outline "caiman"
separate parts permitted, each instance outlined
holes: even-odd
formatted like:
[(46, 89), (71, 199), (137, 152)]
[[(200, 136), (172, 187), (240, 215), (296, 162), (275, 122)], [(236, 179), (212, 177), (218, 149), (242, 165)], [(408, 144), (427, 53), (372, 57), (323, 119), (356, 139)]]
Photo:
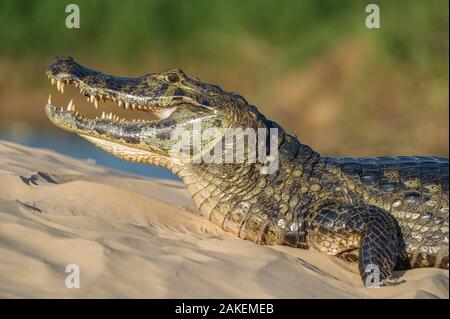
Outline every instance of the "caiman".
[[(392, 275), (394, 270), (421, 267), (436, 267), (448, 269), (449, 203), (449, 159), (437, 157), (410, 156), (362, 158), (346, 157), (324, 157), (268, 119), (238, 94), (223, 91), (220, 87), (202, 82), (178, 69), (135, 77), (118, 77), (99, 72), (80, 65), (70, 57), (57, 57), (47, 70), (46, 74), (62, 93), (65, 85), (74, 85), (97, 109), (101, 101), (111, 101), (129, 112), (146, 112), (155, 116), (152, 120), (130, 120), (121, 118), (113, 112), (90, 119), (80, 114), (71, 99), (66, 109), (53, 105), (50, 97), (45, 109), (50, 120), (59, 127), (77, 134), (118, 157), (133, 162), (146, 163), (169, 169), (183, 180), (202, 215), (240, 238), (267, 245), (285, 245), (327, 253), (358, 264), (359, 272), (364, 284), (392, 285), (404, 281)], [(188, 149), (189, 154), (205, 154), (211, 151), (211, 145), (224, 145), (224, 128), (242, 128), (276, 132), (277, 168), (269, 173), (263, 171), (264, 162), (250, 161), (248, 155), (242, 162), (228, 163), (185, 160), (172, 151), (178, 140), (171, 134), (178, 128), (185, 128), (192, 135), (201, 133), (210, 128), (219, 128), (214, 139), (202, 144), (199, 150)], [(269, 149), (272, 140), (259, 138)], [(199, 122), (201, 132), (191, 129)]]

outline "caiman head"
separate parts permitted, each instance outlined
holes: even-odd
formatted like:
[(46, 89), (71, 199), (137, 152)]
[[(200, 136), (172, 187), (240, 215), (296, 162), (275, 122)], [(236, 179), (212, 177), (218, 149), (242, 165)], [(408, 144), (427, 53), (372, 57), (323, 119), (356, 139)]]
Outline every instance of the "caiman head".
[[(155, 120), (128, 120), (111, 113), (106, 114), (99, 109), (96, 118), (86, 118), (71, 100), (66, 108), (53, 105), (50, 96), (46, 108), (47, 115), (54, 124), (66, 130), (80, 135), (98, 146), (119, 157), (131, 161), (148, 163), (170, 168), (181, 165), (181, 159), (171, 153), (178, 140), (171, 137), (175, 129), (184, 129), (192, 131), (192, 127), (201, 122), (201, 130), (210, 128), (251, 127), (259, 127), (261, 120), (255, 107), (249, 106), (245, 99), (238, 94), (226, 92), (217, 86), (204, 83), (195, 78), (187, 76), (184, 72), (178, 69), (166, 72), (148, 74), (137, 77), (118, 77), (102, 73), (80, 65), (70, 57), (58, 57), (50, 64), (46, 73), (52, 84), (56, 84), (58, 90), (63, 93), (66, 85), (74, 85), (97, 110), (103, 101), (111, 101), (116, 103), (118, 107), (138, 115), (146, 112), (154, 115)], [(202, 142), (214, 144), (212, 140)], [(213, 136), (213, 140), (221, 137)]]
[[(296, 139), (283, 131), (276, 123), (268, 120), (238, 94), (226, 92), (218, 87), (188, 76), (180, 70), (149, 74), (134, 78), (111, 76), (82, 66), (69, 57), (59, 57), (49, 67), (46, 74), (62, 93), (66, 85), (74, 85), (96, 108), (103, 107), (102, 102), (111, 101), (126, 112), (137, 114), (152, 113), (156, 119), (150, 120), (126, 120), (113, 113), (106, 114), (99, 109), (97, 117), (89, 118), (78, 112), (71, 99), (66, 109), (53, 105), (50, 96), (46, 109), (47, 115), (54, 124), (68, 131), (78, 134), (107, 151), (125, 160), (150, 164), (168, 168), (183, 180), (201, 213), (215, 223), (243, 238), (277, 244), (282, 238), (275, 223), (269, 224), (267, 210), (262, 208), (253, 214), (247, 226), (243, 227), (240, 218), (256, 203), (270, 203), (275, 190), (284, 185), (283, 181), (301, 175), (293, 160), (301, 146)], [(244, 140), (249, 147), (250, 139), (239, 134), (227, 140), (229, 130), (236, 132), (257, 132), (258, 147), (245, 148), (244, 161), (203, 162), (204, 155), (216, 150), (216, 146), (223, 146), (225, 156), (233, 153), (233, 149)], [(257, 153), (258, 161), (250, 160), (250, 156)], [(226, 218), (231, 210), (234, 215), (229, 215), (232, 221), (226, 223)], [(303, 152), (305, 160), (313, 157)], [(188, 145), (188, 150), (175, 151)], [(275, 174), (276, 170), (285, 173)], [(281, 165), (287, 166), (282, 170)]]

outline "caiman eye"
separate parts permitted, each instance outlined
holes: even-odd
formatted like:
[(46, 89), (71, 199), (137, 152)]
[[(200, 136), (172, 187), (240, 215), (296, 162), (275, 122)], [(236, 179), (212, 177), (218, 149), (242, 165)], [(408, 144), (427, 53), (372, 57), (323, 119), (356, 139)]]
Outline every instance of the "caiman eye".
[(171, 73), (167, 75), (167, 78), (168, 82), (173, 83), (175, 83), (179, 81), (179, 77), (178, 75), (174, 73)]

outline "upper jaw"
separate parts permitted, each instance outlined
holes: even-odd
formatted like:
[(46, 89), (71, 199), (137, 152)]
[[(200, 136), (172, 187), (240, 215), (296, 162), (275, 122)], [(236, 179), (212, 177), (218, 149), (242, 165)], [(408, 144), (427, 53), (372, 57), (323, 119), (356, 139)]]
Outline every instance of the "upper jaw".
[(128, 120), (121, 118), (113, 112), (109, 113), (103, 112), (93, 119), (82, 116), (71, 99), (66, 108), (53, 105), (50, 95), (45, 109), (48, 117), (55, 125), (69, 131), (83, 135), (96, 136), (110, 140), (124, 139), (129, 141), (136, 137), (145, 135), (146, 131), (164, 127), (168, 121), (163, 121), (170, 117), (178, 108), (178, 104), (159, 106), (157, 102), (149, 105), (142, 102), (146, 96), (130, 93), (139, 92), (136, 88), (141, 82), (142, 78), (130, 78), (116, 77), (83, 67), (70, 58), (57, 58), (48, 68), (46, 74), (53, 85), (63, 94), (67, 85), (72, 85), (79, 88), (81, 94), (98, 109), (101, 102), (110, 101), (116, 102), (119, 108), (130, 111), (137, 110), (153, 114), (159, 120), (144, 120), (138, 119)]
[(189, 104), (201, 107), (215, 112), (216, 104), (217, 100), (214, 96), (224, 94), (221, 89), (214, 85), (207, 85), (196, 80), (193, 80), (186, 76), (181, 70), (177, 70), (178, 74), (182, 73), (183, 79), (190, 85), (179, 88), (173, 83), (169, 83), (169, 75), (175, 71), (160, 73), (149, 74), (138, 77), (118, 77), (103, 73), (83, 66), (74, 61), (72, 57), (57, 57), (54, 62), (49, 65), (46, 73), (52, 84), (56, 84), (58, 90), (63, 93), (65, 86), (71, 84), (79, 88), (81, 94), (97, 107), (99, 102), (103, 100), (109, 100), (115, 102), (121, 107), (128, 109), (137, 109), (143, 111), (155, 112), (166, 111), (165, 109), (182, 104)]
[[(119, 107), (126, 109), (137, 110), (155, 113), (164, 112), (176, 105), (185, 102), (183, 99), (168, 99), (162, 95), (157, 93), (163, 93), (160, 89), (155, 92), (146, 92), (147, 80), (143, 77), (138, 77), (134, 78), (126, 77), (118, 77), (106, 74), (83, 66), (77, 63), (71, 57), (59, 57), (47, 68), (46, 75), (50, 80), (52, 85), (56, 85), (57, 89), (62, 93), (67, 85), (72, 85), (79, 88), (80, 94), (86, 97), (88, 102), (93, 103), (97, 109), (100, 102), (109, 100), (117, 103)], [(158, 88), (164, 84), (156, 83), (155, 87)], [(154, 114), (158, 117), (158, 114)]]

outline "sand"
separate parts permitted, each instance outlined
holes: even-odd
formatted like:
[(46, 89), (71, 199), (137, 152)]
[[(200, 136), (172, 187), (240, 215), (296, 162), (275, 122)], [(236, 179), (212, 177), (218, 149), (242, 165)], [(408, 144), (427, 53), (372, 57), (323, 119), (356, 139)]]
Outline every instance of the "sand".
[[(406, 283), (394, 287), (371, 289), (363, 288), (356, 266), (327, 255), (283, 246), (262, 246), (236, 238), (200, 217), (182, 182), (148, 179), (115, 171), (80, 160), (73, 159), (48, 150), (30, 148), (0, 140), (0, 297), (5, 298), (449, 298), (449, 272), (441, 269), (415, 269), (400, 274)], [(66, 288), (66, 277), (72, 274), (65, 271), (69, 264), (78, 265), (80, 273), (80, 288)]]

